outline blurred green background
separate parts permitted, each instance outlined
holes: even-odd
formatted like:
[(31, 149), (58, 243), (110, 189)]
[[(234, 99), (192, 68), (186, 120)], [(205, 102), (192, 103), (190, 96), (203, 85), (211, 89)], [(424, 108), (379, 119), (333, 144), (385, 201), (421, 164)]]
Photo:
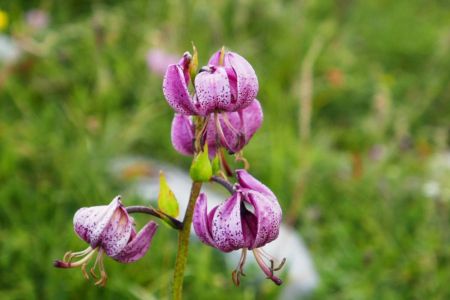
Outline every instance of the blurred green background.
[[(129, 183), (114, 176), (108, 170), (112, 160), (122, 155), (143, 155), (188, 168), (190, 159), (178, 155), (171, 147), (169, 132), (173, 113), (162, 96), (162, 77), (148, 69), (146, 58), (148, 49), (160, 49), (180, 56), (194, 42), (199, 50), (200, 64), (206, 64), (209, 55), (224, 45), (246, 57), (255, 68), (260, 84), (259, 97), (265, 113), (265, 122), (246, 149), (253, 173), (276, 192), (284, 211), (284, 221), (294, 226), (303, 237), (313, 256), (320, 278), (320, 284), (310, 299), (450, 299), (450, 236), (449, 225), (450, 169), (449, 139), (450, 125), (450, 5), (448, 1), (348, 1), (252, 1), (112, 1), (15, 1), (1, 1), (3, 35), (11, 39), (21, 50), (20, 58), (0, 64), (0, 299), (166, 299), (170, 297), (170, 287), (177, 237), (167, 228), (158, 231), (148, 255), (137, 263), (123, 266), (107, 258), (106, 266), (110, 279), (106, 288), (99, 288), (84, 280), (80, 271), (55, 269), (51, 263), (69, 250), (82, 250), (86, 245), (72, 232), (72, 216), (79, 207), (109, 202), (116, 195), (122, 192), (127, 205), (139, 203), (138, 196), (123, 194)], [(234, 288), (223, 256), (215, 249), (192, 243), (184, 289), (186, 299), (274, 299), (280, 290), (269, 281), (257, 281), (245, 277), (240, 288)], [(26, 17), (32, 8), (48, 13), (48, 24), (39, 24)]]

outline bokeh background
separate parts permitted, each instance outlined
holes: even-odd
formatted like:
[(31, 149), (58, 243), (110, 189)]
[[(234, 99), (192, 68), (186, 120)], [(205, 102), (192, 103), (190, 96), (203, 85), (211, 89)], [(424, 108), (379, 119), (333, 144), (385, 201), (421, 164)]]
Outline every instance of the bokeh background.
[[(167, 228), (160, 229), (147, 256), (136, 264), (122, 265), (108, 259), (106, 265), (110, 280), (103, 290), (84, 280), (79, 270), (54, 269), (51, 262), (68, 250), (84, 249), (85, 244), (72, 233), (72, 215), (79, 207), (106, 203), (127, 188), (134, 176), (117, 176), (110, 171), (111, 161), (124, 155), (139, 155), (188, 168), (189, 158), (178, 155), (171, 147), (169, 132), (173, 113), (161, 94), (162, 77), (157, 66), (148, 61), (149, 52), (180, 56), (194, 42), (199, 50), (200, 64), (205, 64), (210, 54), (224, 45), (246, 57), (256, 70), (260, 84), (259, 97), (265, 113), (265, 122), (246, 149), (246, 156), (251, 162), (253, 174), (265, 182), (278, 196), (284, 211), (284, 222), (296, 228), (310, 250), (321, 281), (309, 299), (450, 299), (450, 233), (449, 229), (450, 165), (449, 141), (450, 123), (450, 6), (448, 1), (403, 0), (399, 1), (273, 1), (269, 0), (221, 1), (95, 1), (0, 1), (0, 299), (166, 299), (170, 297), (170, 287), (177, 237)], [(280, 290), (269, 281), (256, 281), (246, 277), (240, 288), (233, 288), (229, 269), (218, 250), (192, 243), (184, 291), (186, 299), (276, 299)], [(137, 195), (124, 194), (128, 205), (143, 202)]]

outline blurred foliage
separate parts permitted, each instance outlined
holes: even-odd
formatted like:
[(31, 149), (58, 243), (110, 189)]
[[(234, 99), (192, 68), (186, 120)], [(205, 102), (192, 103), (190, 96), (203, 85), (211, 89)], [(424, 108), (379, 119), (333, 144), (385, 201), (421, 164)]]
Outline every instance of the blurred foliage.
[[(224, 45), (248, 58), (256, 70), (260, 83), (259, 95), (265, 114), (265, 123), (245, 151), (254, 173), (275, 191), (285, 211), (285, 220), (298, 228), (313, 255), (321, 280), (318, 290), (311, 297), (316, 299), (450, 299), (449, 169), (436, 175), (428, 162), (448, 151), (450, 100), (450, 6), (448, 1), (316, 1), (205, 1), (35, 1), (15, 0), (0, 4), (9, 17), (9, 26), (3, 33), (15, 38), (25, 50), (20, 60), (12, 65), (2, 64), (0, 71), (0, 299), (165, 299), (169, 297), (177, 237), (168, 230), (159, 230), (150, 251), (142, 261), (126, 266), (107, 260), (106, 265), (110, 279), (106, 289), (97, 288), (83, 279), (80, 270), (60, 270), (52, 267), (52, 261), (69, 249), (80, 250), (85, 246), (72, 232), (72, 216), (78, 207), (108, 202), (126, 187), (107, 170), (111, 160), (122, 154), (146, 155), (189, 168), (189, 158), (179, 156), (171, 147), (169, 133), (173, 113), (164, 100), (161, 89), (161, 77), (148, 71), (144, 57), (149, 48), (159, 48), (181, 55), (194, 41), (199, 51), (200, 66), (206, 62), (209, 54)], [(279, 290), (269, 282), (245, 278), (240, 288), (234, 288), (223, 256), (213, 249), (192, 243), (185, 286), (186, 299), (237, 299), (274, 298)], [(321, 44), (312, 63), (313, 90), (311, 136), (306, 142), (300, 139), (298, 126), (301, 68), (313, 43)], [(37, 8), (47, 11), (51, 18), (49, 27), (33, 32), (24, 21), (26, 11)], [(423, 192), (423, 185), (430, 180), (438, 181), (441, 193), (432, 197)], [(140, 202), (134, 195), (124, 195), (129, 205)]]

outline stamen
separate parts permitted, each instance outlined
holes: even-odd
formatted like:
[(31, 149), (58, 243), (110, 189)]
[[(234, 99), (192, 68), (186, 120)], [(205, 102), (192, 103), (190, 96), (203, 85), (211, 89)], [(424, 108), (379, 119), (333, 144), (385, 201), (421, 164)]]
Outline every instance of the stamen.
[(75, 257), (79, 257), (83, 256), (87, 254), (91, 251), (94, 250), (89, 246), (88, 248), (82, 251), (76, 252), (74, 252), (70, 251), (66, 252), (63, 258), (63, 262), (71, 263), (69, 262)]
[(261, 255), (265, 258), (270, 261), (271, 265), (271, 269), (272, 267), (273, 271), (277, 271), (281, 269), (284, 265), (286, 261), (286, 258), (283, 258), (280, 263), (277, 267), (274, 267), (274, 263), (279, 259), (276, 259), (271, 255), (266, 252), (263, 248), (259, 248), (260, 252)]
[(95, 251), (96, 250), (91, 248), (87, 255), (85, 257), (78, 261), (73, 263), (65, 261), (57, 260), (54, 262), (54, 266), (60, 268), (72, 268), (81, 266), (89, 261), (95, 252)]
[(247, 160), (243, 155), (243, 151), (242, 150), (237, 153), (236, 152), (235, 159), (236, 161), (240, 161), (243, 162), (244, 166), (245, 171), (246, 170), (249, 170), (250, 166), (249, 162)]
[(222, 119), (224, 122), (233, 133), (237, 135), (239, 134), (239, 131), (235, 128), (234, 127), (231, 123), (228, 117), (228, 114), (224, 113), (223, 115), (222, 113)]
[(100, 259), (99, 257), (99, 262), (100, 278), (96, 283), (95, 281), (95, 285), (98, 285), (103, 287), (106, 285), (107, 281), (107, 274), (105, 270), (103, 256), (103, 251), (100, 250), (99, 253)]
[(274, 257), (268, 253), (262, 248), (259, 248), (260, 253), (267, 259), (270, 260), (270, 259), (274, 259)]
[(203, 123), (201, 128), (197, 133), (196, 137), (194, 141), (194, 147), (195, 151), (199, 152), (201, 149), (201, 145), (203, 145), (206, 138), (207, 127), (209, 122), (210, 117), (209, 115), (204, 119), (204, 123)]
[(247, 248), (243, 248), (242, 252), (238, 266), (239, 269), (241, 274), (244, 276), (246, 276), (243, 271), (243, 267), (246, 261), (247, 253)]
[(217, 112), (214, 113), (214, 118), (216, 129), (217, 134), (221, 143), (228, 149), (232, 149), (231, 148), (228, 144), (225, 137)]
[(270, 269), (265, 263), (262, 256), (261, 257), (262, 253), (259, 249), (253, 249), (253, 253), (256, 260), (258, 264), (264, 273), (266, 274), (267, 278), (272, 280), (275, 284), (280, 285), (282, 284), (282, 280), (274, 275), (273, 260), (270, 260), (271, 264), (271, 265)]
[(99, 265), (99, 260), (101, 260), (103, 255), (103, 251), (104, 250), (100, 249), (97, 256), (93, 267), (91, 269), (90, 267), (90, 272), (93, 277), (93, 278), (98, 279), (99, 277), (95, 272), (95, 270), (97, 266), (98, 263)]
[(281, 263), (277, 267), (272, 270), (275, 271), (281, 270), (284, 265), (286, 261), (286, 258), (283, 258)]
[(82, 264), (81, 268), (83, 276), (86, 280), (89, 280), (89, 275), (86, 270), (87, 264), (88, 263), (83, 263), (85, 264)]
[(237, 286), (241, 285), (240, 284), (240, 276), (246, 276), (243, 271), (243, 267), (245, 263), (247, 255), (247, 248), (243, 248), (239, 262), (236, 268), (232, 273), (232, 277), (233, 283)]
[[(237, 138), (235, 146), (236, 149), (241, 148), (242, 145), (245, 144), (245, 135), (242, 131), (238, 131), (231, 123), (229, 119), (227, 114), (222, 114), (222, 119), (227, 127), (236, 137)], [(241, 124), (243, 124), (243, 120), (241, 120)]]

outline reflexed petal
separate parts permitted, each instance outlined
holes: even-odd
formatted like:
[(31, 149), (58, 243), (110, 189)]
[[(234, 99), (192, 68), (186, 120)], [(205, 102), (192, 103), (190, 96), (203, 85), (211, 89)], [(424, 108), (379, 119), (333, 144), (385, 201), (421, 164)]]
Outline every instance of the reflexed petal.
[(243, 232), (241, 216), (241, 197), (240, 193), (235, 193), (230, 198), (220, 205), (218, 207), (213, 217), (211, 233), (217, 248), (225, 252), (228, 252), (242, 248), (246, 246)]
[(247, 209), (245, 208), (241, 210), (241, 212), (242, 226), (244, 239), (244, 243), (246, 248), (250, 248), (251, 249), (254, 243), (258, 228), (258, 221), (255, 215)]
[(236, 170), (236, 176), (239, 186), (243, 188), (253, 190), (258, 192), (269, 198), (269, 199), (273, 201), (278, 202), (275, 195), (273, 193), (270, 189), (255, 178), (251, 175), (245, 170), (243, 169), (238, 169), (240, 170)]
[(78, 236), (90, 244), (92, 248), (96, 248), (101, 241), (102, 235), (104, 231), (109, 224), (112, 217), (117, 209), (121, 206), (120, 197), (118, 196), (107, 206), (98, 206), (83, 208), (80, 209), (75, 213), (73, 221), (74, 225), (74, 229)]
[(239, 103), (237, 101), (237, 91), (238, 93), (237, 86), (237, 77), (235, 71), (232, 67), (225, 67), (229, 81), (232, 98), (231, 103), (232, 101), (233, 107), (233, 112), (239, 105)]
[(167, 69), (164, 79), (163, 84), (163, 92), (166, 99), (170, 106), (178, 113), (190, 115), (195, 114), (192, 105), (191, 101), (191, 97), (188, 90), (185, 78), (182, 67), (178, 65), (170, 65)]
[(180, 114), (175, 114), (172, 124), (171, 133), (171, 139), (173, 147), (180, 153), (186, 155), (194, 155), (194, 148), (193, 144), (194, 138), (194, 127), (191, 120), (189, 116), (184, 115)]
[(196, 110), (197, 110), (198, 114), (204, 116), (211, 113), (216, 109), (228, 110), (231, 102), (231, 96), (229, 83), (227, 75), (224, 69), (219, 67), (211, 73), (207, 71), (199, 73), (195, 78), (196, 98), (194, 101)]
[(243, 57), (236, 53), (232, 52), (227, 52), (224, 59), (225, 63), (225, 67), (231, 66), (235, 72), (237, 80), (237, 102), (233, 110), (244, 108), (250, 104), (256, 97), (259, 88), (258, 83), (257, 77), (255, 72), (251, 65)]
[(105, 251), (108, 256), (113, 256), (119, 253), (127, 244), (130, 239), (132, 233), (133, 225), (133, 220), (128, 214), (126, 210), (123, 206), (116, 209), (108, 225), (101, 236), (101, 246)]
[(263, 114), (261, 106), (259, 101), (256, 98), (250, 105), (241, 111), (243, 125), (242, 125), (245, 136), (246, 142), (247, 144), (249, 141), (260, 127), (261, 127), (263, 119)]
[(210, 214), (208, 214), (207, 209), (207, 198), (205, 194), (201, 193), (197, 200), (194, 208), (193, 221), (193, 226), (197, 236), (202, 242), (211, 246), (216, 247), (215, 243), (211, 235), (211, 228), (212, 218), (217, 208), (216, 206)]
[(249, 249), (257, 248), (261, 247), (270, 242), (274, 240), (278, 237), (282, 214), (281, 208), (277, 200), (274, 201), (262, 194), (257, 192), (249, 191), (242, 197), (253, 206), (255, 215), (257, 220), (257, 226), (256, 235), (252, 246), (249, 247)]
[(185, 81), (186, 85), (188, 85), (190, 80), (190, 78), (189, 67), (192, 59), (192, 55), (188, 52), (185, 52), (182, 57), (178, 63), (178, 64), (181, 68)]
[(221, 51), (221, 49), (220, 49), (212, 55), (208, 63), (208, 65), (210, 65), (219, 66), (219, 62)]
[(142, 228), (136, 236), (129, 241), (127, 245), (123, 248), (121, 252), (111, 257), (116, 260), (123, 263), (130, 263), (135, 261), (143, 257), (148, 250), (151, 244), (151, 241), (158, 227), (157, 223), (150, 221)]
[[(263, 113), (259, 101), (255, 99), (248, 107), (239, 111), (235, 112), (231, 112), (227, 114), (228, 119), (233, 127), (235, 132), (222, 122), (222, 126), (227, 143), (233, 148), (228, 150), (232, 152), (237, 152), (243, 148), (250, 140), (256, 132), (260, 127), (262, 123)], [(225, 118), (224, 115), (221, 119)], [(242, 134), (243, 136), (238, 135)]]

